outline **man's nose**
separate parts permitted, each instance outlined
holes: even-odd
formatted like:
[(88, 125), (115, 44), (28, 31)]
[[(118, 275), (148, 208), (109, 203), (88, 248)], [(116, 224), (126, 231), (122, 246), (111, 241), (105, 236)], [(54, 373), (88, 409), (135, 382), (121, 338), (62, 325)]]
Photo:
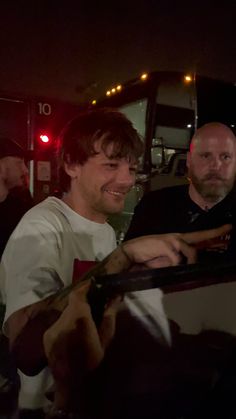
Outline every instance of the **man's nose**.
[(122, 167), (117, 174), (117, 182), (120, 184), (130, 187), (134, 185), (135, 181), (135, 173), (134, 173), (130, 171), (130, 167)]
[(220, 168), (221, 166), (221, 161), (219, 157), (215, 156), (216, 157), (212, 157), (210, 165), (211, 168), (216, 170)]

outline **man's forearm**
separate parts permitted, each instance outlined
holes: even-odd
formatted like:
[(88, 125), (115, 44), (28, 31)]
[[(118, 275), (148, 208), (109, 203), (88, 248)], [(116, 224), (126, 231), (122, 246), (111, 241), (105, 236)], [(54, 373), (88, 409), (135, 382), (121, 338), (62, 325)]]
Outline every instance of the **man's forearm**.
[(39, 306), (39, 310), (33, 310), (26, 324), (13, 342), (11, 349), (15, 359), (17, 367), (24, 373), (27, 375), (35, 375), (41, 371), (47, 364), (47, 360), (44, 352), (43, 341), (43, 336), (46, 330), (58, 319), (68, 303), (68, 299), (70, 292), (80, 286), (85, 281), (95, 276), (122, 272), (120, 271), (127, 270), (131, 265), (131, 261), (122, 248), (123, 247), (118, 247), (114, 252), (89, 271), (77, 282), (63, 289), (57, 293), (45, 299)]
[(65, 288), (64, 288), (57, 293), (49, 297), (45, 301), (45, 307), (52, 308), (62, 312), (66, 306), (68, 302), (68, 297), (71, 291), (76, 288), (80, 286), (83, 282), (92, 278), (96, 276), (100, 276), (108, 274), (119, 273), (123, 271), (128, 270), (132, 265), (132, 261), (126, 252), (125, 246), (121, 245), (116, 249), (102, 261), (100, 262), (86, 273), (74, 283)]

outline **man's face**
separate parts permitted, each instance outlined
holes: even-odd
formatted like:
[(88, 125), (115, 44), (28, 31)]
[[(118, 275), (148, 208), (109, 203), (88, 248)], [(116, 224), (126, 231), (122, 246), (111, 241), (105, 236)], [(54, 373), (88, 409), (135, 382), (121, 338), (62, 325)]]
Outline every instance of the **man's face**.
[(28, 168), (27, 168), (23, 159), (19, 157), (8, 156), (0, 160), (0, 173), (7, 188), (9, 190), (15, 187), (27, 187), (28, 185)]
[(101, 148), (101, 142), (98, 141), (94, 147), (98, 154), (89, 158), (83, 165), (76, 165), (74, 168), (74, 175), (71, 181), (71, 191), (74, 195), (78, 204), (78, 212), (85, 217), (98, 222), (104, 222), (108, 215), (118, 213), (123, 210), (126, 195), (134, 184), (135, 180), (137, 165), (135, 160), (131, 161), (125, 158), (112, 158), (113, 145), (112, 144), (107, 147), (106, 154)]
[(200, 195), (204, 198), (212, 202), (216, 202), (226, 196), (233, 187), (236, 175), (236, 148), (235, 141), (232, 137), (220, 138), (212, 136), (204, 139), (196, 139), (190, 153), (188, 153), (187, 163), (189, 174), (192, 184)]

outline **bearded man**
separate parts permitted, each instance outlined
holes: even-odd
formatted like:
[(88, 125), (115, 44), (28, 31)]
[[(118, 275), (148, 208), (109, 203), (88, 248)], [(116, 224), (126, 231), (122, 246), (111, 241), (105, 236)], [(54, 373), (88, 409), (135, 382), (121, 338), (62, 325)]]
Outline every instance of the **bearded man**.
[[(197, 130), (192, 138), (187, 158), (188, 177), (190, 181), (189, 185), (174, 186), (155, 191), (145, 195), (137, 206), (130, 226), (126, 235), (126, 239), (152, 234), (161, 234), (175, 231), (182, 232), (196, 231), (220, 226), (226, 222), (235, 225), (236, 204), (234, 187), (236, 172), (236, 138), (230, 128), (220, 123), (207, 123)], [(214, 243), (212, 247), (202, 253), (203, 260), (210, 261), (232, 256), (233, 258), (234, 235), (232, 230), (231, 237), (223, 238), (222, 242)]]

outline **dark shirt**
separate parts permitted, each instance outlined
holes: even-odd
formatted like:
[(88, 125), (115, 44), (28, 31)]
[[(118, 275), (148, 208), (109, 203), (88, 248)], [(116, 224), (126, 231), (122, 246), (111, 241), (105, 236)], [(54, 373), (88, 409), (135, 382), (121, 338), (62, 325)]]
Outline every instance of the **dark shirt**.
[[(187, 232), (196, 231), (218, 227), (224, 224), (229, 223), (235, 225), (236, 219), (236, 198), (234, 189), (224, 199), (207, 211), (202, 209), (190, 199), (188, 189), (189, 185), (182, 185), (154, 191), (144, 196), (135, 209), (134, 215), (127, 233), (125, 239), (126, 240), (144, 235), (180, 232)], [(235, 247), (234, 228), (227, 248), (218, 252), (216, 250), (207, 252), (207, 257), (214, 259), (220, 255), (227, 258), (233, 256), (233, 250)]]
[[(4, 250), (8, 240), (11, 234), (24, 214), (33, 206), (33, 199), (28, 189), (15, 188), (15, 189), (11, 191), (3, 202), (0, 202), (0, 259)], [(15, 365), (10, 354), (8, 340), (4, 335), (0, 334), (0, 350), (1, 354), (0, 361), (0, 418), (2, 413), (6, 418), (16, 407), (18, 398), (19, 384), (19, 378), (17, 374)], [(5, 310), (5, 306), (0, 303), (0, 326), (1, 328)]]
[(9, 193), (4, 202), (0, 202), (0, 257), (1, 257), (7, 242), (11, 234), (24, 214), (33, 206), (33, 200), (30, 194), (29, 190), (25, 190), (15, 189)]

